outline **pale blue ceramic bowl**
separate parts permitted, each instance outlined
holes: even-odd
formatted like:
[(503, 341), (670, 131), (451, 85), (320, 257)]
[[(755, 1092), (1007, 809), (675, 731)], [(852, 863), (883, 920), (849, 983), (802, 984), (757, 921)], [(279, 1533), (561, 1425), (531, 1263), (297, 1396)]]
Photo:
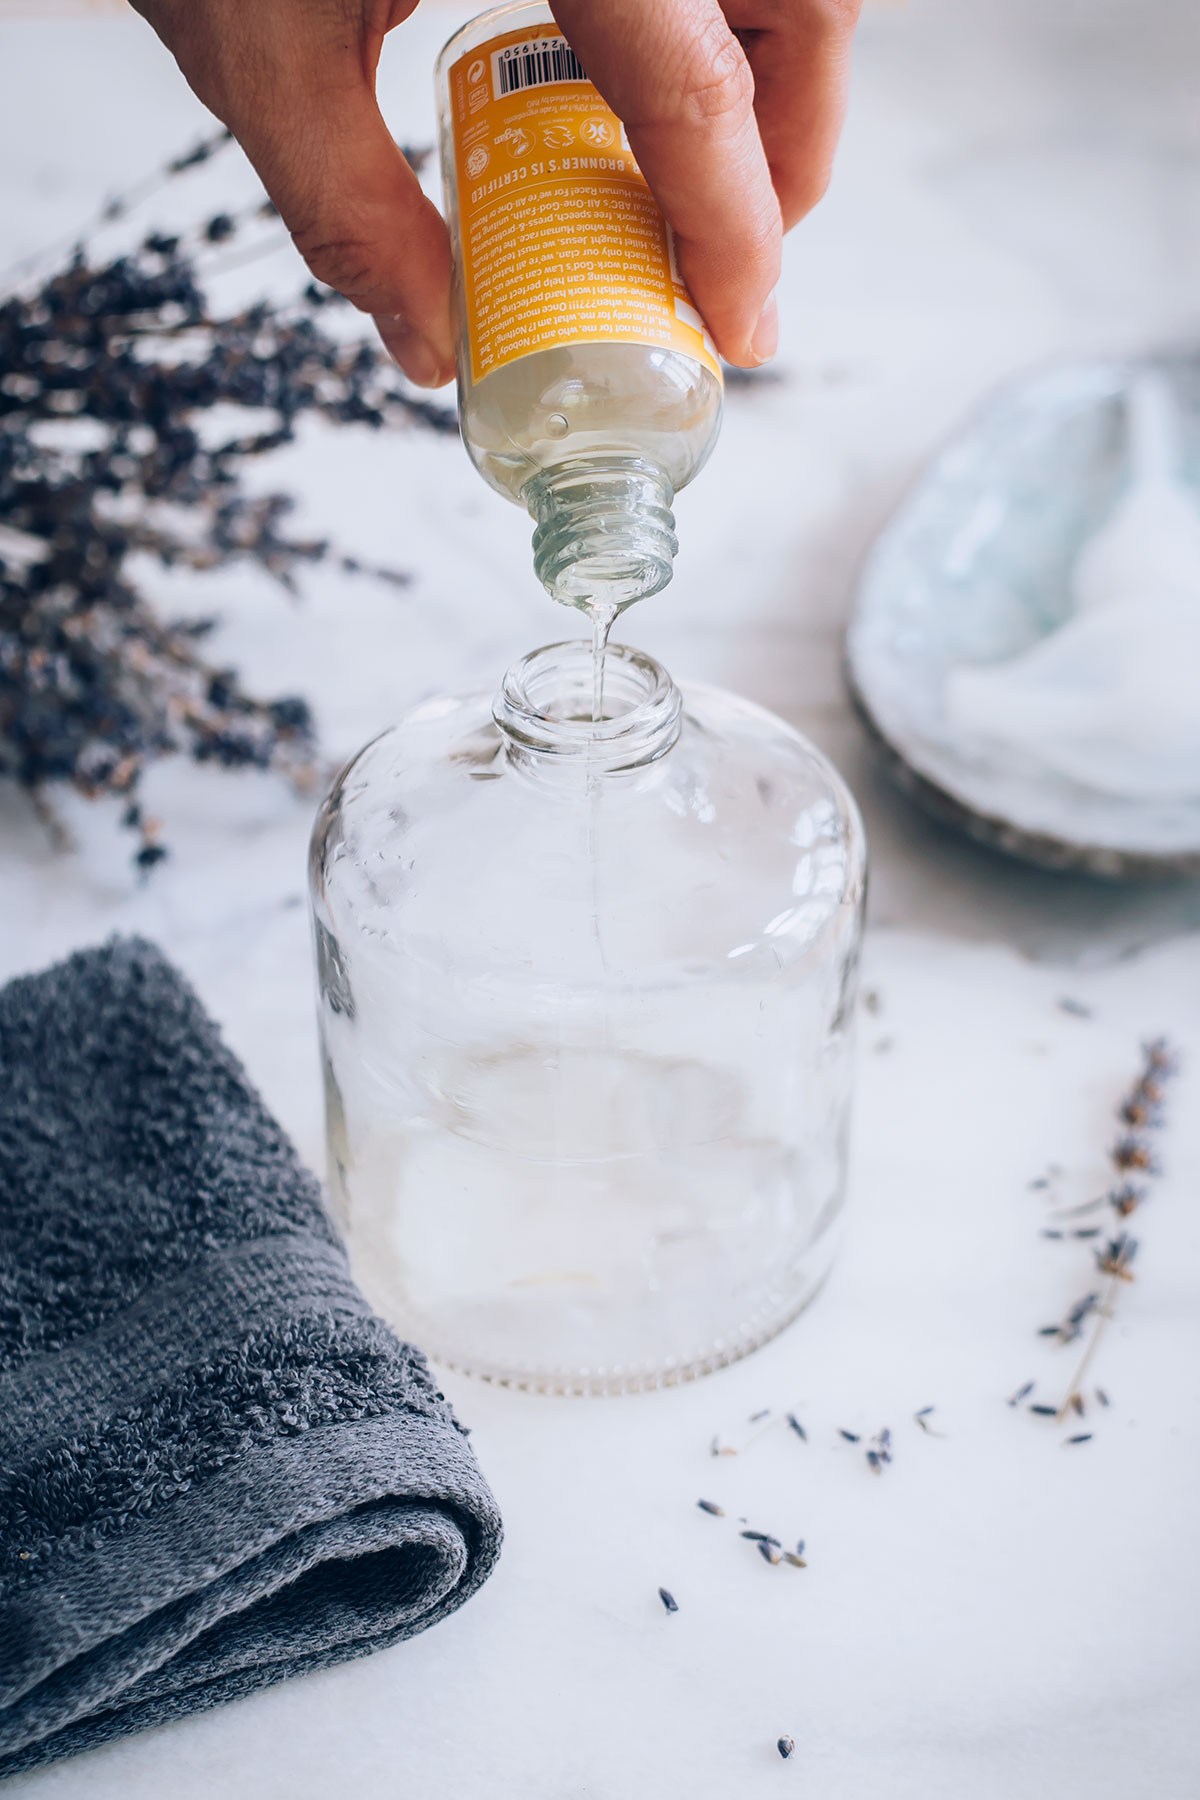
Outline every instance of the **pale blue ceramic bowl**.
[(848, 676), (857, 706), (897, 780), (931, 810), (976, 837), (1035, 863), (1130, 879), (1200, 874), (1200, 792), (1183, 800), (1133, 800), (1091, 789), (1002, 750), (965, 749), (950, 730), (945, 707), (945, 677), (954, 665), (1007, 659), (1061, 624), (1071, 611), (1070, 570), (1082, 545), (1106, 519), (1130, 476), (1128, 389), (1140, 373), (1151, 367), (1167, 379), (1176, 402), (1180, 476), (1200, 494), (1200, 353), (1063, 365), (1006, 386), (932, 462), (880, 536), (864, 568), (847, 645)]

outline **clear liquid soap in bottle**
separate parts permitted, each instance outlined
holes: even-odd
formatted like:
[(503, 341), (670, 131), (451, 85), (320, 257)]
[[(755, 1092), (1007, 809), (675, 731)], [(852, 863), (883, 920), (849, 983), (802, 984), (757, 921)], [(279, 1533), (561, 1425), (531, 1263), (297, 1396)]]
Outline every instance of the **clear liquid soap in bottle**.
[(676, 547), (672, 499), (698, 472), (714, 445), (721, 419), (722, 377), (713, 347), (678, 275), (669, 230), (630, 151), (621, 122), (590, 83), (545, 4), (514, 4), (484, 13), (452, 38), (438, 61), (437, 84), (445, 204), (454, 253), (457, 354), (462, 434), (471, 458), (490, 485), (527, 508), (535, 521), (535, 571), (554, 598), (590, 610), (599, 589), (610, 612), (657, 591), (669, 582)]
[[(312, 839), (311, 882), (327, 1104), (330, 1182), (359, 1278), (379, 1309), (436, 1358), (494, 1381), (558, 1392), (613, 1392), (677, 1382), (730, 1362), (773, 1336), (807, 1303), (829, 1269), (842, 1205), (865, 848), (854, 802), (825, 758), (781, 720), (725, 692), (676, 684), (656, 661), (623, 645), (608, 648), (602, 702), (594, 647), (582, 639), (534, 651), (511, 668), (498, 693), (432, 700), (369, 745), (347, 766), (321, 808)], [(622, 148), (617, 126), (540, 5), (488, 14), (450, 43), (440, 69), (459, 282), (463, 435), (486, 479), (534, 512), (537, 571), (553, 595), (602, 616), (664, 585), (674, 549), (670, 499), (708, 453), (720, 414), (719, 373), (674, 281), (664, 227)], [(652, 263), (658, 287), (632, 278)]]

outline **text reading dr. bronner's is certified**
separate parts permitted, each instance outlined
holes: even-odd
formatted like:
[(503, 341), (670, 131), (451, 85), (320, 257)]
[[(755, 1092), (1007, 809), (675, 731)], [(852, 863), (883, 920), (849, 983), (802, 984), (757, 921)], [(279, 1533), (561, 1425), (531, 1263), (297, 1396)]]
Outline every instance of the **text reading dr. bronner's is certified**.
[(529, 352), (591, 341), (661, 346), (693, 356), (721, 377), (711, 342), (678, 274), (667, 226), (630, 151), (620, 122), (587, 78), (569, 45), (552, 24), (500, 34), (459, 58), (449, 74), (468, 334), (474, 382)]

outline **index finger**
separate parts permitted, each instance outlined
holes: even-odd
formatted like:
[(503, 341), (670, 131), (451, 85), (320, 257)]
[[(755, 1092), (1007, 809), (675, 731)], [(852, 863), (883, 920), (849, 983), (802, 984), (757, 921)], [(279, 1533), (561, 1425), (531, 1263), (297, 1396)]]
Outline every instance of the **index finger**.
[(602, 7), (589, 0), (552, 0), (554, 14), (600, 92), (623, 121), (631, 145), (653, 194), (675, 234), (681, 273), (722, 355), (733, 363), (755, 365), (774, 352), (773, 308), (767, 307), (779, 275), (782, 230), (780, 211), (754, 113), (754, 79), (745, 56), (717, 0), (606, 0)]

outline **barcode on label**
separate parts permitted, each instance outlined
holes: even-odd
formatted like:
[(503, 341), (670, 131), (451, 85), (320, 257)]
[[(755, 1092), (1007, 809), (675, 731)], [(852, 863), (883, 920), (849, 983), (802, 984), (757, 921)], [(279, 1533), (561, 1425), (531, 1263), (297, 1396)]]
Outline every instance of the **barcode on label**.
[(586, 81), (587, 75), (565, 39), (544, 37), (509, 46), (493, 54), (493, 90), (497, 98), (519, 91), (556, 83)]

